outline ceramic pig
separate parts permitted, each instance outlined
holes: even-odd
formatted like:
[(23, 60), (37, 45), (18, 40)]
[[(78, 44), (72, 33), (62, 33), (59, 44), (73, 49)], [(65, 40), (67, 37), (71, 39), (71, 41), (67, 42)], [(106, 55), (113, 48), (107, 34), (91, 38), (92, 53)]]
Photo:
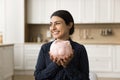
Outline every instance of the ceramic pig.
[(51, 45), (50, 49), (50, 53), (53, 57), (54, 58), (60, 59), (64, 58), (69, 55), (73, 53), (71, 45), (69, 41), (55, 40)]

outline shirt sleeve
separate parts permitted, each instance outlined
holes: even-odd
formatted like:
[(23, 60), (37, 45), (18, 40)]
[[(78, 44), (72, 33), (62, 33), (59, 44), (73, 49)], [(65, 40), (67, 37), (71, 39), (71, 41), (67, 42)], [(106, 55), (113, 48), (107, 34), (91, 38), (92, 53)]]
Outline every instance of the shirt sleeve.
[(46, 47), (44, 46), (42, 46), (40, 51), (39, 54), (37, 62), (35, 69), (34, 76), (35, 76), (35, 80), (45, 80), (51, 78), (55, 76), (58, 70), (59, 72), (60, 68), (56, 63), (52, 62), (46, 67), (46, 62), (45, 64), (46, 57), (45, 56), (46, 52), (45, 54), (46, 50)]
[(84, 46), (82, 46), (79, 51), (78, 49), (77, 51), (79, 55), (78, 55), (73, 58), (75, 58), (79, 59), (75, 61), (78, 61), (74, 63), (77, 64), (77, 67), (74, 66), (73, 63), (70, 63), (65, 69), (64, 67), (65, 73), (65, 74), (69, 79), (70, 80), (89, 80), (89, 67), (88, 58), (86, 50)]

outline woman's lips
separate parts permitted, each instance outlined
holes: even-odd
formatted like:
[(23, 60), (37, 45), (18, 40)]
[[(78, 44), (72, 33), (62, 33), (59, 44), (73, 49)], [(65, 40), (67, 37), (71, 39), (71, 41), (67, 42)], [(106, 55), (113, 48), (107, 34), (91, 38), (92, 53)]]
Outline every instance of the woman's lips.
[(60, 31), (53, 31), (52, 34), (55, 35), (59, 34)]

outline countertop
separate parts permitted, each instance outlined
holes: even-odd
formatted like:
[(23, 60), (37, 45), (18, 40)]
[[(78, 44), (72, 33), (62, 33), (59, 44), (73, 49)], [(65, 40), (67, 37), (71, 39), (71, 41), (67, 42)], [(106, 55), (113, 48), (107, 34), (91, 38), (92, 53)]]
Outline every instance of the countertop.
[[(75, 41), (79, 43), (79, 44), (88, 45), (120, 45), (120, 43), (116, 42), (106, 42), (108, 41), (104, 42), (106, 41), (102, 42), (97, 43), (99, 42), (86, 41)], [(42, 45), (46, 43), (47, 42), (36, 43), (38, 42), (24, 42), (26, 43), (22, 43), (20, 44), (33, 45)], [(14, 44), (12, 43), (0, 43), (0, 47), (5, 46), (14, 46)]]
[[(76, 41), (77, 43), (85, 45), (120, 45), (120, 42), (110, 42), (106, 41), (102, 42), (88, 41)], [(45, 42), (40, 43), (34, 42), (25, 42), (24, 44), (39, 45), (43, 45), (41, 44), (47, 43)]]
[(85, 41), (81, 42), (83, 41), (79, 42), (78, 43), (86, 45), (120, 45), (120, 41), (119, 43), (117, 42), (98, 42), (100, 43), (96, 42), (91, 42), (87, 41), (89, 42)]
[(0, 47), (9, 46), (14, 46), (14, 44), (12, 43), (0, 43)]

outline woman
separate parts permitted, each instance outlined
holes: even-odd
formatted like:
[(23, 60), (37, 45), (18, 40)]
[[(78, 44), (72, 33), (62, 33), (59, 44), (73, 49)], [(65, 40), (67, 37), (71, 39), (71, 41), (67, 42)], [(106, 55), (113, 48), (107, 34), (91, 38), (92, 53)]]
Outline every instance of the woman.
[(66, 40), (70, 41), (71, 47), (72, 45), (73, 53), (68, 56), (62, 59), (53, 58), (53, 55), (50, 54), (50, 48), (51, 44), (55, 41), (49, 42), (47, 43), (42, 46), (39, 54), (38, 59), (36, 66), (35, 73), (34, 71), (35, 80), (89, 80), (89, 66), (87, 53), (85, 47), (83, 45), (73, 41), (70, 37), (70, 35), (72, 35), (74, 31), (74, 21), (72, 16), (68, 11), (64, 10), (59, 10), (55, 12), (51, 15), (50, 26), (50, 30), (52, 35), (55, 39), (56, 40)]

